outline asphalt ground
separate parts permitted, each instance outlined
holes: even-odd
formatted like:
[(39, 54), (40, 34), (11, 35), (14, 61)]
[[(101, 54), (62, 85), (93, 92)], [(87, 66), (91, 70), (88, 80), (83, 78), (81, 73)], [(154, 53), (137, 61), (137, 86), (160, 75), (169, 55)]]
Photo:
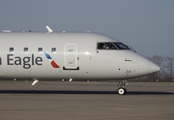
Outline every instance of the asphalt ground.
[(174, 83), (142, 83), (130, 82), (127, 87), (127, 94), (122, 96), (118, 95), (116, 91), (117, 82), (57, 82), (38, 82), (35, 86), (31, 86), (31, 82), (0, 82), (0, 120), (117, 120), (115, 119), (124, 120), (174, 120)]

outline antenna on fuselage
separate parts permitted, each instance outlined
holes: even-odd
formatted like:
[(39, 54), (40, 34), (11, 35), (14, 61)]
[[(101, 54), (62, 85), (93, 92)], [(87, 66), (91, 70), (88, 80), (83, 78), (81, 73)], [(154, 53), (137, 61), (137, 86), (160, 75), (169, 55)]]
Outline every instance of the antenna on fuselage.
[(48, 33), (54, 32), (53, 31), (49, 26), (46, 26), (46, 27), (48, 31)]

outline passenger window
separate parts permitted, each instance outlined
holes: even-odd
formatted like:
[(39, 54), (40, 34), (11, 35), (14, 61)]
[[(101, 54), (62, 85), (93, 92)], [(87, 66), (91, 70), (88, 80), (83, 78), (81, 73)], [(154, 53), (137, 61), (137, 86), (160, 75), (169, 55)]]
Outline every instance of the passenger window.
[(28, 48), (26, 46), (24, 49), (25, 54), (26, 53), (28, 53)]
[(40, 47), (39, 49), (38, 47), (38, 52), (41, 53), (42, 53), (43, 49)]
[(51, 51), (52, 53), (56, 53), (56, 48), (52, 48)]
[(9, 50), (9, 52), (12, 52), (10, 53), (14, 52), (14, 48), (12, 47), (10, 47)]

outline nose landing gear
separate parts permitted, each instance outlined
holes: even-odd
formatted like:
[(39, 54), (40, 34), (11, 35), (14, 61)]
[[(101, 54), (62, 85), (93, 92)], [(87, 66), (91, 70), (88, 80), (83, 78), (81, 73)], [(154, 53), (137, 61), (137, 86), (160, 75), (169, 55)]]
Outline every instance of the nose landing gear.
[(119, 95), (125, 95), (127, 92), (126, 88), (124, 87), (128, 85), (127, 82), (127, 80), (122, 80), (121, 81), (120, 80), (118, 84), (117, 88), (118, 86), (118, 91), (117, 91)]

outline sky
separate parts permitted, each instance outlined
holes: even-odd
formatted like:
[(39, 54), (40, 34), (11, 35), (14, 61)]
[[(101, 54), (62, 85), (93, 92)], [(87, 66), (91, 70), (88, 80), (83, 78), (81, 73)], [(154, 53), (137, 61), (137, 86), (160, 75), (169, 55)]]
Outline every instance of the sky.
[(47, 25), (51, 27), (55, 31), (90, 31), (105, 34), (115, 38), (120, 41), (134, 48), (138, 52), (146, 57), (150, 57), (154, 55), (159, 55), (166, 56), (168, 55), (172, 57), (174, 56), (174, 0), (0, 0), (0, 31), (4, 30), (21, 31), (25, 30), (26, 31), (30, 30), (35, 31), (47, 31), (45, 27)]

